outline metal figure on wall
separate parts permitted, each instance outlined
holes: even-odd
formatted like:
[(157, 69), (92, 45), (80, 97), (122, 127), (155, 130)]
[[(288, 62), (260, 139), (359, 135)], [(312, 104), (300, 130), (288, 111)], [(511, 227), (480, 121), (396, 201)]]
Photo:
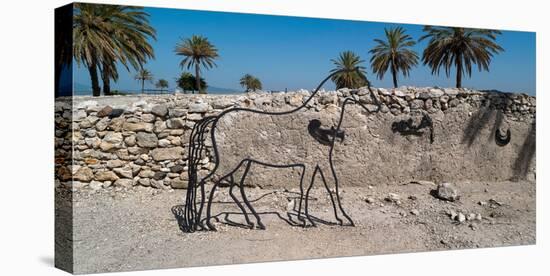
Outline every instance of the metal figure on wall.
[[(321, 177), (322, 181), (330, 196), (335, 217), (339, 225), (345, 225), (354, 226), (354, 222), (342, 207), (339, 191), (339, 184), (333, 162), (333, 154), (335, 142), (344, 140), (346, 134), (341, 128), (347, 104), (355, 104), (363, 108), (367, 113), (371, 113), (366, 106), (359, 102), (356, 98), (348, 97), (343, 100), (336, 125), (329, 128), (322, 126), (319, 120), (309, 120), (306, 129), (312, 139), (323, 146), (328, 160), (319, 160), (317, 164), (294, 162), (290, 159), (280, 160), (276, 163), (270, 163), (255, 156), (250, 156), (244, 153), (236, 159), (241, 161), (233, 165), (224, 164), (224, 168), (220, 169), (220, 155), (225, 153), (220, 148), (215, 136), (219, 121), (226, 116), (232, 116), (232, 120), (237, 120), (244, 114), (254, 114), (258, 116), (270, 116), (274, 117), (292, 114), (306, 108), (307, 105), (330, 78), (344, 71), (335, 71), (322, 81), (308, 98), (298, 107), (288, 111), (280, 112), (273, 112), (244, 108), (232, 108), (224, 111), (217, 115), (206, 117), (196, 123), (191, 132), (189, 143), (188, 172), (189, 181), (183, 213), (180, 222), (180, 226), (184, 231), (189, 232), (204, 230), (217, 230), (211, 222), (212, 216), (211, 211), (213, 196), (217, 188), (223, 180), (229, 183), (229, 194), (242, 212), (248, 227), (255, 228), (246, 211), (247, 207), (256, 220), (256, 224), (259, 229), (266, 229), (260, 217), (246, 197), (244, 182), (250, 169), (253, 164), (276, 168), (297, 168), (301, 171), (300, 186), (300, 197), (298, 203), (298, 219), (305, 228), (308, 221), (311, 226), (316, 226), (308, 211), (308, 201), (310, 192), (317, 174)], [(198, 166), (205, 151), (207, 139), (210, 139), (215, 160), (215, 166), (206, 176), (200, 177), (198, 173)], [(378, 108), (374, 113), (380, 109), (380, 103), (372, 91), (368, 80), (367, 87)], [(233, 193), (235, 186), (239, 189), (244, 205), (237, 198)], [(205, 186), (207, 181), (213, 181), (214, 183), (207, 196)], [(237, 182), (235, 178), (236, 172), (240, 170), (244, 168), (242, 175)], [(306, 170), (311, 178), (309, 185), (305, 187), (306, 182), (310, 179), (305, 179)], [(334, 186), (334, 196), (331, 191), (328, 182)], [(347, 222), (345, 223), (338, 215), (339, 211)], [(304, 206), (305, 219), (302, 215), (302, 206)], [(215, 173), (220, 177), (214, 180)], [(205, 211), (205, 218), (201, 217)], [(298, 147), (304, 145), (292, 145)]]

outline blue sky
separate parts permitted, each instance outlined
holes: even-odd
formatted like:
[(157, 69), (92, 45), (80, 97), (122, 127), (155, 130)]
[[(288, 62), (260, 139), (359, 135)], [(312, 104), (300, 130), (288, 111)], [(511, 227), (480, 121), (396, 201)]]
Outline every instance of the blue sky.
[[(249, 73), (261, 79), (264, 90), (292, 90), (302, 88), (310, 89), (316, 86), (328, 73), (333, 67), (331, 59), (336, 58), (341, 51), (350, 50), (361, 56), (369, 70), (367, 76), (376, 87), (392, 87), (391, 74), (387, 73), (382, 80), (377, 79), (370, 69), (369, 63), (370, 55), (368, 51), (375, 45), (373, 39), (384, 38), (384, 28), (402, 26), (415, 40), (423, 36), (422, 25), (398, 24), (357, 21), (228, 13), (157, 8), (144, 8), (150, 15), (150, 22), (157, 32), (157, 40), (151, 42), (155, 52), (155, 59), (148, 61), (144, 67), (151, 71), (156, 79), (163, 78), (168, 80), (172, 91), (175, 86), (175, 79), (182, 71), (179, 65), (182, 58), (174, 53), (175, 45), (183, 38), (189, 37), (194, 34), (206, 36), (218, 49), (220, 57), (216, 62), (218, 66), (210, 70), (203, 70), (202, 74), (210, 86), (242, 90), (239, 85), (239, 80), (242, 75)], [(495, 89), (503, 91), (523, 92), (535, 95), (535, 72), (536, 68), (535, 33), (531, 32), (503, 31), (496, 41), (506, 50), (493, 58), (489, 72), (479, 72), (476, 66), (471, 78), (463, 78), (463, 86), (480, 89)], [(454, 87), (455, 78), (453, 71), (448, 79), (443, 70), (439, 76), (431, 75), (431, 70), (420, 63), (410, 74), (408, 78), (399, 77), (399, 85)], [(127, 72), (123, 67), (119, 67), (120, 78), (117, 83), (111, 83), (112, 89), (127, 90), (139, 90), (141, 85), (134, 79), (135, 71)], [(75, 67), (74, 78), (76, 84), (90, 86), (89, 73), (84, 67)], [(428, 41), (424, 40), (413, 48), (420, 56)], [(329, 90), (335, 88), (331, 82), (324, 87)], [(153, 83), (147, 86), (153, 88)]]

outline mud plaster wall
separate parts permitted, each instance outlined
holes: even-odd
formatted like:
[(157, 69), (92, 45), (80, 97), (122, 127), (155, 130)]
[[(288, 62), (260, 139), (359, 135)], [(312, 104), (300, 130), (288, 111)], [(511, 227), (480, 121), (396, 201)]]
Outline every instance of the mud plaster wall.
[[(311, 178), (312, 168), (318, 164), (329, 181), (331, 175), (328, 163), (328, 146), (320, 144), (309, 135), (306, 127), (311, 119), (319, 119), (326, 130), (337, 124), (343, 100), (347, 97), (353, 97), (366, 105), (367, 110), (355, 105), (347, 105), (342, 126), (345, 136), (343, 142), (337, 141), (334, 151), (334, 166), (341, 186), (397, 184), (415, 180), (449, 181), (462, 180), (491, 181), (535, 178), (535, 130), (536, 102), (534, 97), (520, 94), (488, 93), (463, 89), (415, 88), (409, 87), (396, 90), (374, 89), (375, 95), (383, 105), (378, 112), (367, 89), (320, 92), (304, 109), (286, 116), (268, 116), (243, 112), (229, 113), (221, 118), (216, 129), (220, 165), (217, 176), (233, 170), (243, 158), (253, 158), (264, 162), (281, 164), (302, 163), (306, 165), (306, 179)], [(185, 188), (187, 183), (187, 151), (189, 135), (194, 124), (204, 116), (215, 115), (234, 106), (273, 111), (290, 110), (301, 105), (311, 95), (306, 90), (289, 93), (253, 93), (223, 96), (207, 95), (122, 96), (96, 98), (82, 97), (59, 99), (56, 103), (56, 183), (77, 188), (89, 186), (93, 188), (106, 188), (114, 185), (128, 188), (138, 185), (167, 189), (172, 188)], [(266, 187), (270, 186), (294, 188), (298, 186), (301, 170), (297, 168), (269, 168), (254, 163), (246, 180), (247, 185)], [(433, 143), (426, 127), (415, 135), (406, 135), (392, 130), (392, 123), (412, 119), (412, 125), (418, 125), (425, 114), (433, 121)], [(215, 158), (212, 154), (211, 142), (207, 141), (208, 148), (200, 163), (200, 175), (206, 175), (214, 166)], [(511, 139), (506, 146), (498, 146), (495, 140), (495, 131), (499, 128), (504, 132), (510, 129)], [(120, 116), (105, 115), (110, 107)], [(65, 159), (72, 155), (74, 161), (68, 164)], [(244, 167), (234, 175), (237, 180)]]

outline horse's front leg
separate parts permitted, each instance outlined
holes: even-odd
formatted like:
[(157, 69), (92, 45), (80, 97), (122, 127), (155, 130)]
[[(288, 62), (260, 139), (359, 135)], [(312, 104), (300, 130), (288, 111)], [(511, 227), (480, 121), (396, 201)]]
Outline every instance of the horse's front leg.
[(248, 200), (245, 193), (244, 188), (244, 182), (247, 175), (250, 169), (252, 161), (248, 160), (245, 162), (247, 163), (243, 174), (241, 178), (240, 184), (239, 186), (241, 194), (243, 201), (246, 205), (249, 208), (256, 219), (257, 223), (259, 229), (265, 230), (265, 226), (264, 225), (261, 221), (260, 217), (251, 204)]
[[(337, 207), (342, 214), (348, 221), (350, 226), (354, 226), (354, 223), (350, 216), (345, 212), (341, 204), (339, 192), (339, 184), (333, 166), (329, 163), (324, 166), (319, 168), (319, 172), (326, 189), (329, 194), (332, 203), (335, 216), (336, 219), (340, 225), (343, 225), (343, 220), (338, 216)], [(335, 196), (333, 196), (330, 187), (329, 182), (334, 185)], [(326, 176), (324, 172), (327, 172)]]

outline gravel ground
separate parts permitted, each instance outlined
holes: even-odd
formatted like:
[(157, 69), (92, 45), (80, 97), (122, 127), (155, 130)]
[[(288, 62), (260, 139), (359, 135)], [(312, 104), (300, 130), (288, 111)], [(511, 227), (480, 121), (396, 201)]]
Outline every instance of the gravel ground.
[[(220, 222), (216, 222), (217, 232), (182, 233), (172, 210), (180, 208), (184, 198), (185, 190), (158, 190), (140, 187), (119, 191), (109, 188), (96, 191), (85, 189), (73, 193), (74, 206), (73, 215), (74, 267), (75, 273), (107, 272), (287, 260), (410, 252), (535, 244), (535, 183), (526, 181), (514, 182), (460, 182), (454, 184), (461, 198), (453, 202), (437, 199), (430, 192), (437, 187), (432, 183), (420, 181), (396, 185), (380, 185), (361, 188), (355, 187), (341, 189), (342, 202), (346, 211), (356, 223), (356, 227), (329, 225), (317, 223), (317, 227), (305, 228), (289, 225), (287, 211), (293, 211), (297, 190), (247, 188), (247, 196), (256, 210), (260, 213), (267, 230), (249, 229), (226, 224), (230, 222), (243, 222), (243, 216), (237, 213), (237, 205), (230, 200), (226, 187), (216, 193), (213, 206), (213, 214), (220, 214)], [(311, 214), (318, 218), (334, 222), (334, 216), (327, 192), (323, 189), (312, 189), (310, 204)], [(459, 222), (463, 213), (466, 220)]]

